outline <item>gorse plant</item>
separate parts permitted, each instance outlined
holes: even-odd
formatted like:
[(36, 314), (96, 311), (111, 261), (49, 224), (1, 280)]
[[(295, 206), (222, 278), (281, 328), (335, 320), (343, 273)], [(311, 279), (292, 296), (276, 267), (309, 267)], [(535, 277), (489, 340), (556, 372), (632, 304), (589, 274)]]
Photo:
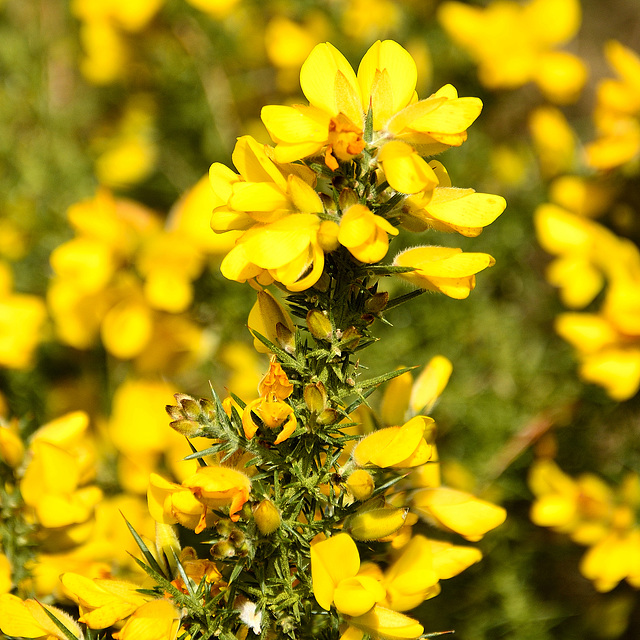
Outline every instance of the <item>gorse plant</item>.
[[(220, 266), (225, 277), (250, 284), (259, 291), (248, 321), (258, 350), (270, 354), (270, 365), (259, 386), (259, 398), (248, 402), (234, 395), (199, 399), (180, 393), (168, 408), (172, 427), (187, 438), (206, 437), (211, 443), (192, 452), (201, 467), (179, 484), (152, 473), (148, 493), (149, 511), (157, 523), (155, 543), (147, 542), (130, 526), (145, 559), (138, 561), (151, 581), (139, 585), (108, 579), (94, 579), (68, 572), (61, 577), (65, 593), (79, 605), (81, 623), (90, 630), (106, 629), (124, 619), (117, 640), (277, 637), (359, 640), (365, 636), (392, 640), (428, 637), (422, 625), (406, 613), (440, 592), (439, 581), (454, 576), (481, 558), (478, 549), (427, 536), (416, 526), (420, 517), (437, 529), (474, 542), (505, 520), (505, 510), (464, 492), (441, 485), (433, 419), (427, 415), (452, 371), (446, 358), (435, 358), (414, 383), (405, 367), (371, 379), (360, 362), (362, 351), (377, 340), (372, 330), (385, 314), (428, 290), (462, 299), (475, 287), (475, 274), (494, 263), (490, 255), (437, 246), (412, 247), (385, 263), (390, 236), (432, 229), (476, 237), (506, 207), (502, 197), (452, 187), (443, 164), (425, 158), (465, 141), (467, 128), (481, 112), (480, 99), (459, 97), (450, 84), (423, 101), (415, 96), (416, 66), (410, 55), (394, 41), (376, 42), (365, 55), (356, 74), (341, 53), (328, 43), (316, 46), (302, 67), (301, 86), (309, 105), (265, 107), (261, 116), (276, 146), (262, 145), (248, 135), (239, 139), (232, 158), (238, 173), (216, 162), (209, 173), (216, 203), (211, 224), (216, 232), (239, 231), (238, 239)], [(0, 597), (0, 627), (7, 635), (33, 637), (38, 624), (46, 637), (77, 638), (84, 632), (54, 609), (6, 594)], [(392, 299), (380, 284), (387, 277), (401, 277), (418, 289)], [(395, 395), (386, 397), (386, 411), (377, 417), (368, 405), (369, 395), (387, 382)], [(284, 293), (284, 305), (264, 287), (273, 284)]]

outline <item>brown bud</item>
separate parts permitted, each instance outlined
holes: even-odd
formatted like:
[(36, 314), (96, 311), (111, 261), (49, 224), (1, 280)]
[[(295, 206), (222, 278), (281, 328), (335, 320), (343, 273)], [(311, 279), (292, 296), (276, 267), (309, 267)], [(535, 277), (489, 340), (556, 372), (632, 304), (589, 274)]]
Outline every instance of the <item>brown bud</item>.
[(366, 312), (373, 313), (378, 313), (382, 311), (387, 305), (389, 300), (389, 296), (388, 292), (380, 292), (375, 294), (365, 302), (364, 307)]
[(354, 349), (358, 345), (361, 335), (358, 331), (354, 326), (349, 326), (343, 333), (341, 339), (341, 347), (343, 348)]

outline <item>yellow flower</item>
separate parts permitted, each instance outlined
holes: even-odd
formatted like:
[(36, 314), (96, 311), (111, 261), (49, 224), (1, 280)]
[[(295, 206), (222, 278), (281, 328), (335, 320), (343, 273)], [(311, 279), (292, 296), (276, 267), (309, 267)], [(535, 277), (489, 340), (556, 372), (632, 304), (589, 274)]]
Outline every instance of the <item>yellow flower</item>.
[(357, 204), (348, 208), (344, 213), (340, 222), (340, 229), (338, 235), (338, 241), (349, 250), (352, 255), (358, 260), (365, 263), (374, 263), (380, 261), (387, 253), (389, 242), (387, 234), (397, 235), (398, 231), (385, 219), (374, 214), (364, 205)]
[(437, 355), (430, 360), (415, 381), (410, 371), (392, 379), (386, 386), (381, 402), (380, 411), (380, 416), (383, 422), (389, 425), (398, 424), (421, 413), (429, 413), (446, 387), (452, 371), (452, 364), (447, 358), (441, 355)]
[(550, 106), (543, 106), (536, 109), (529, 115), (529, 126), (534, 147), (538, 155), (540, 170), (544, 178), (548, 178), (571, 171), (574, 166), (576, 155), (576, 136), (562, 112), (557, 108)]
[(112, 635), (115, 640), (175, 640), (179, 630), (181, 616), (178, 610), (169, 600), (157, 599), (146, 603), (137, 609), (128, 619), (120, 631)]
[(29, 599), (23, 601), (14, 595), (7, 593), (0, 595), (0, 631), (11, 637), (34, 638), (42, 640), (67, 640), (67, 635), (49, 618), (46, 611), (53, 615), (63, 626), (80, 640), (84, 638), (81, 628), (68, 614), (57, 608)]
[(469, 493), (445, 487), (419, 489), (412, 494), (412, 507), (423, 518), (440, 526), (446, 530), (454, 531), (469, 540), (474, 541), (480, 540), (486, 533), (503, 523), (506, 518), (506, 512), (503, 508), (475, 497)]
[[(250, 331), (256, 331), (276, 345), (286, 349), (287, 345), (284, 338), (289, 338), (289, 343), (295, 332), (293, 321), (284, 306), (268, 291), (258, 291), (257, 299), (249, 314), (248, 323)], [(256, 337), (254, 337), (254, 348), (260, 353), (270, 353), (268, 347)], [(278, 325), (281, 325), (279, 330)]]
[(358, 550), (352, 538), (347, 533), (341, 533), (311, 546), (311, 566), (314, 596), (322, 608), (328, 611), (333, 603), (340, 612), (350, 616), (359, 616), (369, 611), (384, 598), (385, 592), (379, 581), (366, 574), (359, 575), (360, 561)]
[(574, 37), (579, 28), (581, 20), (581, 9), (579, 0), (532, 0), (524, 5), (511, 0), (491, 1), (486, 8), (471, 6), (460, 2), (448, 1), (439, 6), (438, 19), (450, 36), (469, 53), (479, 67), (478, 72), (481, 83), (490, 89), (519, 87), (529, 82), (535, 82), (548, 99), (559, 104), (575, 101), (586, 80), (587, 67), (578, 57), (563, 51), (557, 51), (556, 47), (565, 43)]
[(361, 467), (372, 465), (384, 468), (402, 468), (419, 466), (430, 460), (432, 453), (431, 441), (435, 430), (435, 424), (432, 418), (424, 416), (416, 416), (402, 426), (394, 426), (381, 429), (370, 434), (361, 440), (353, 451), (353, 458), (357, 465)]
[(402, 226), (414, 232), (419, 232), (431, 228), (439, 231), (456, 232), (468, 237), (476, 237), (481, 233), (484, 227), (492, 223), (506, 208), (506, 201), (502, 197), (491, 194), (478, 193), (471, 189), (454, 188), (444, 166), (436, 160), (428, 163), (433, 169), (439, 184), (435, 189), (426, 190), (409, 197), (403, 202), (401, 221)]
[[(46, 528), (56, 528), (87, 521), (93, 513), (94, 507), (102, 498), (102, 491), (96, 486), (81, 487), (81, 461), (74, 454), (43, 439), (35, 439), (30, 448), (31, 458), (20, 484), (20, 490), (26, 504), (33, 508), (38, 522)], [(66, 473), (60, 473), (60, 469), (64, 469)]]
[(599, 83), (597, 93), (597, 104), (594, 117), (598, 133), (598, 138), (586, 147), (587, 159), (590, 165), (596, 169), (607, 170), (624, 165), (637, 158), (640, 151), (640, 57), (635, 52), (616, 41), (609, 41), (605, 48), (605, 54), (610, 65), (618, 75), (617, 79), (605, 79)]
[(239, 517), (239, 512), (248, 499), (251, 488), (251, 483), (249, 478), (239, 471), (230, 468), (217, 466), (198, 467), (197, 472), (183, 481), (182, 485), (190, 490), (198, 501), (209, 508), (229, 507), (229, 516), (232, 521), (237, 521)]
[[(424, 633), (424, 628), (415, 620), (403, 614), (381, 606), (375, 606), (365, 614), (349, 619), (349, 624), (354, 628), (369, 635), (374, 638), (380, 638), (386, 640), (410, 640), (418, 638)], [(362, 638), (362, 632), (358, 635), (349, 635), (350, 639)]]
[(189, 488), (166, 480), (153, 472), (149, 477), (149, 482), (147, 495), (149, 511), (154, 520), (162, 524), (173, 524), (178, 523), (198, 533), (215, 523), (215, 516), (197, 499)]
[(246, 231), (237, 241), (236, 245), (223, 260), (221, 270), (226, 278), (243, 282), (256, 277), (261, 284), (268, 284), (274, 280), (283, 283), (290, 291), (301, 291), (317, 283), (324, 266), (324, 252), (317, 239), (321, 222), (316, 214), (323, 211), (322, 201), (313, 188), (315, 174), (309, 169), (300, 165), (278, 165), (269, 156), (267, 148), (248, 136), (239, 138), (232, 158), (240, 176), (218, 163), (211, 166), (210, 179), (218, 206), (214, 210), (210, 226), (216, 231), (241, 230)]
[(635, 588), (640, 588), (640, 529), (636, 527), (628, 531), (613, 531), (589, 549), (585, 554), (580, 563), (580, 571), (587, 578), (593, 581), (597, 590), (601, 592), (611, 591), (621, 580), (626, 579), (629, 584)]
[[(357, 75), (342, 54), (329, 43), (317, 44), (301, 68), (300, 81), (303, 92), (309, 101), (309, 106), (265, 106), (262, 111), (262, 119), (276, 145), (275, 156), (278, 161), (287, 162), (319, 154), (324, 148), (326, 164), (333, 169), (337, 168), (337, 160), (346, 161), (360, 154), (365, 145), (362, 135), (366, 113), (371, 105), (374, 129), (381, 143), (394, 137), (410, 144), (422, 155), (431, 155), (452, 146), (459, 146), (466, 138), (466, 129), (480, 113), (481, 103), (477, 98), (458, 98), (454, 87), (446, 86), (426, 100), (415, 102), (416, 66), (410, 54), (393, 40), (375, 42), (362, 59)], [(426, 175), (430, 175), (429, 168), (410, 153), (389, 152), (385, 160), (388, 182), (399, 191), (408, 184), (394, 163), (406, 166), (408, 162)], [(400, 181), (394, 185), (394, 177)]]
[(112, 626), (115, 622), (125, 619), (141, 606), (151, 599), (151, 596), (141, 594), (138, 590), (140, 586), (124, 581), (100, 579), (90, 579), (78, 574), (69, 572), (63, 574), (60, 578), (65, 588), (65, 594), (80, 606), (80, 615), (79, 621), (94, 629), (103, 629)]
[(559, 532), (569, 534), (574, 541), (583, 544), (594, 544), (604, 536), (612, 514), (612, 493), (608, 486), (593, 474), (584, 474), (575, 480), (561, 471), (552, 460), (538, 460), (531, 466), (529, 476), (529, 485), (536, 498), (531, 508), (530, 517), (536, 525), (549, 527)]
[(417, 535), (412, 537), (409, 543), (403, 547), (399, 556), (384, 573), (383, 584), (386, 590), (386, 598), (382, 604), (396, 611), (405, 611), (415, 608), (425, 600), (435, 596), (441, 591), (438, 583), (439, 577), (435, 570), (432, 550), (430, 542), (425, 536)]
[(43, 326), (46, 319), (46, 308), (42, 299), (34, 295), (16, 293), (12, 292), (12, 276), (8, 265), (0, 260), (0, 367), (6, 367), (14, 369), (27, 369), (32, 366), (34, 353), (41, 339)]
[(482, 253), (463, 253), (461, 249), (444, 247), (429, 246), (409, 249), (397, 255), (393, 262), (395, 266), (415, 267), (413, 271), (398, 275), (418, 287), (433, 291), (438, 291), (452, 298), (465, 299), (475, 287), (475, 274), (484, 269), (493, 265), (495, 261), (490, 255)]
[(279, 444), (290, 437), (297, 427), (297, 422), (293, 408), (282, 400), (278, 399), (276, 395), (272, 393), (246, 404), (242, 417), (243, 429), (246, 437), (251, 439), (262, 426), (269, 430), (280, 430), (273, 444)]

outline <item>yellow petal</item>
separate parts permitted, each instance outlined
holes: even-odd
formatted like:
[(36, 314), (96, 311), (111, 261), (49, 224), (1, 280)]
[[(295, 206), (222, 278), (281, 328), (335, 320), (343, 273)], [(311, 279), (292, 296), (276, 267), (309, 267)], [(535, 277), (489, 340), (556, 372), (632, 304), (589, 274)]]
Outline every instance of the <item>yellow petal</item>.
[(177, 608), (168, 600), (158, 599), (147, 603), (138, 609), (127, 621), (121, 630), (112, 636), (117, 640), (174, 640), (177, 634), (181, 617)]
[(335, 589), (339, 582), (345, 579), (353, 577), (357, 574), (360, 567), (360, 561), (357, 547), (351, 537), (345, 533), (341, 533), (313, 545), (310, 552), (313, 587), (314, 594), (320, 606), (328, 611), (333, 601)]
[(395, 41), (386, 40), (374, 43), (367, 52), (360, 63), (357, 74), (362, 96), (362, 110), (367, 113), (371, 102), (374, 119), (374, 129), (379, 131), (391, 116), (409, 104), (414, 94), (417, 78), (417, 70), (415, 62), (409, 53)]
[(328, 113), (317, 108), (298, 105), (292, 107), (276, 105), (271, 105), (261, 108), (261, 119), (275, 143), (299, 144), (306, 143), (312, 144), (318, 150), (326, 143), (328, 135), (330, 118)]
[(302, 90), (312, 106), (322, 109), (332, 116), (337, 116), (340, 112), (347, 116), (355, 125), (360, 126), (363, 121), (363, 112), (359, 86), (356, 76), (351, 66), (343, 55), (329, 42), (316, 45), (302, 66), (300, 74), (300, 82)]
[(412, 389), (409, 406), (414, 414), (429, 412), (439, 397), (446, 386), (452, 371), (452, 364), (446, 357), (439, 355), (433, 357), (418, 377)]
[(334, 602), (337, 609), (342, 613), (353, 616), (358, 616), (363, 614), (370, 610), (375, 604), (383, 599), (385, 595), (385, 591), (380, 582), (369, 576), (365, 575), (353, 577), (342, 580), (337, 586), (334, 593)]
[(466, 538), (473, 541), (478, 540), (488, 531), (502, 524), (506, 518), (506, 512), (503, 508), (477, 498), (468, 493), (444, 487), (432, 489), (421, 489), (414, 494), (413, 501), (414, 508), (423, 516), (435, 518), (444, 527), (454, 531)]
[(382, 164), (385, 175), (391, 187), (402, 193), (411, 194), (433, 189), (437, 186), (438, 180), (433, 170), (424, 159), (419, 156), (411, 146), (399, 140), (395, 140), (387, 143), (379, 152), (378, 159)]
[(283, 189), (286, 187), (286, 182), (284, 177), (277, 167), (267, 154), (265, 149), (266, 145), (260, 143), (249, 135), (239, 137), (232, 155), (232, 159), (234, 164), (244, 179), (248, 182), (273, 182)]
[(439, 187), (434, 190), (433, 196), (425, 209), (429, 216), (454, 226), (464, 234), (464, 228), (473, 228), (484, 227), (492, 223), (506, 208), (506, 201), (500, 196), (490, 194), (476, 193), (471, 190)]
[(401, 613), (376, 605), (372, 610), (361, 616), (349, 620), (350, 624), (377, 638), (381, 638), (384, 640), (409, 640), (417, 638), (424, 632), (424, 628), (415, 620)]
[(14, 595), (7, 593), (0, 595), (0, 629), (9, 636), (32, 638), (39, 638), (44, 635), (44, 631), (41, 626), (37, 624), (30, 612), (21, 599)]

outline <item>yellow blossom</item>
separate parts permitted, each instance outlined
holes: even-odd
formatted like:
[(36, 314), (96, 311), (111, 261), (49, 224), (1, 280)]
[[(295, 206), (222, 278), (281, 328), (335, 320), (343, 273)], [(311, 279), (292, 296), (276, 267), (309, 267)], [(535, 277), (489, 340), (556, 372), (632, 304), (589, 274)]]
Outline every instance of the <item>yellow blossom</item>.
[(386, 255), (389, 243), (388, 234), (397, 235), (399, 231), (383, 218), (374, 214), (364, 205), (357, 204), (348, 208), (343, 215), (340, 222), (340, 229), (338, 235), (338, 241), (349, 250), (354, 257), (364, 263), (374, 263), (380, 261)]
[(194, 495), (190, 489), (179, 484), (168, 481), (157, 474), (153, 473), (149, 476), (148, 494), (147, 492), (149, 511), (155, 521), (164, 524), (172, 524), (179, 523), (188, 528), (194, 530), (198, 533), (214, 523), (215, 517)]
[(60, 578), (65, 588), (65, 594), (80, 606), (80, 615), (79, 621), (94, 629), (103, 629), (112, 626), (115, 622), (125, 619), (146, 602), (150, 600), (150, 596), (139, 593), (140, 587), (132, 583), (115, 580), (96, 579), (92, 580), (76, 573), (64, 573)]
[(422, 465), (430, 459), (432, 454), (432, 446), (430, 442), (435, 430), (435, 424), (432, 418), (424, 416), (416, 416), (402, 426), (393, 426), (378, 430), (370, 434), (360, 441), (353, 451), (353, 458), (358, 466), (374, 465), (383, 468), (395, 468), (412, 467)]
[(137, 609), (127, 620), (121, 630), (113, 634), (114, 640), (175, 640), (179, 629), (181, 616), (179, 610), (167, 599), (157, 599), (146, 603)]
[(247, 404), (243, 412), (242, 420), (245, 436), (249, 439), (253, 437), (262, 426), (269, 430), (280, 430), (273, 444), (279, 444), (290, 437), (297, 427), (297, 422), (293, 408), (274, 394), (270, 393)]
[(63, 626), (80, 640), (84, 638), (81, 628), (69, 615), (58, 608), (43, 604), (31, 599), (23, 600), (14, 595), (6, 593), (0, 596), (0, 631), (10, 636), (32, 638), (37, 638), (43, 640), (67, 640), (67, 636), (46, 613), (50, 612)]
[(506, 201), (502, 197), (490, 194), (478, 193), (471, 189), (454, 188), (444, 167), (438, 161), (432, 161), (430, 165), (438, 177), (439, 185), (434, 189), (415, 194), (406, 199), (402, 206), (402, 226), (412, 231), (419, 232), (430, 228), (445, 232), (456, 232), (468, 237), (476, 237), (481, 233), (484, 227), (492, 223), (506, 209)]
[(359, 575), (360, 561), (358, 550), (351, 537), (345, 533), (341, 533), (311, 546), (311, 566), (314, 596), (322, 608), (329, 610), (333, 603), (341, 613), (352, 616), (359, 616), (371, 610), (375, 604), (383, 599), (385, 594), (384, 589), (376, 579), (366, 574)]
[(485, 7), (477, 7), (454, 1), (448, 1), (439, 6), (438, 19), (450, 36), (468, 52), (479, 67), (478, 71), (480, 80), (488, 89), (515, 88), (534, 81), (549, 100), (560, 104), (575, 101), (586, 80), (587, 68), (583, 61), (568, 52), (555, 50), (557, 46), (562, 45), (572, 39), (578, 31), (581, 20), (580, 0), (531, 0), (524, 5), (510, 0), (492, 1)]
[(383, 584), (386, 590), (386, 598), (382, 604), (396, 611), (405, 611), (415, 608), (425, 600), (437, 595), (440, 590), (438, 582), (439, 577), (434, 568), (433, 554), (429, 540), (423, 536), (417, 535), (412, 537), (409, 543), (403, 547), (399, 556), (384, 573)]
[(469, 540), (476, 541), (482, 538), (484, 534), (503, 523), (506, 518), (506, 512), (503, 508), (483, 500), (479, 499), (468, 493), (446, 487), (418, 489), (412, 496), (412, 508), (428, 521), (432, 522), (448, 530), (454, 531)]
[[(332, 170), (337, 168), (337, 160), (346, 161), (360, 154), (364, 147), (362, 136), (366, 114), (371, 104), (373, 116), (373, 129), (381, 140), (396, 138), (412, 145), (422, 155), (431, 155), (452, 146), (459, 146), (466, 138), (466, 129), (480, 113), (481, 102), (474, 98), (459, 98), (454, 88), (447, 86), (421, 102), (415, 102), (416, 66), (409, 53), (393, 40), (375, 42), (364, 56), (356, 74), (342, 54), (329, 43), (317, 44), (301, 68), (300, 81), (303, 92), (309, 101), (309, 106), (267, 106), (262, 109), (262, 119), (276, 145), (275, 156), (279, 161), (287, 162), (318, 154), (325, 148), (325, 162)], [(394, 166), (396, 162), (406, 166), (408, 160), (427, 175), (429, 170), (411, 154), (398, 154), (389, 150), (386, 160), (392, 185), (393, 176), (401, 177), (401, 171)]]
[(197, 472), (183, 481), (182, 486), (188, 488), (199, 502), (209, 508), (229, 507), (229, 518), (236, 522), (239, 518), (239, 511), (248, 499), (251, 488), (251, 483), (248, 477), (239, 471), (227, 467), (213, 466), (199, 467)]
[(41, 340), (43, 327), (46, 317), (46, 308), (42, 299), (34, 295), (16, 293), (12, 292), (12, 276), (9, 266), (4, 262), (0, 260), (0, 367), (6, 367), (14, 369), (29, 369), (32, 365), (35, 350)]
[(606, 43), (605, 52), (608, 62), (619, 78), (602, 80), (598, 86), (596, 107), (594, 117), (599, 137), (586, 147), (587, 162), (594, 168), (604, 170), (622, 166), (637, 158), (640, 151), (640, 58), (637, 53), (613, 40)]
[(441, 292), (450, 297), (460, 299), (465, 299), (475, 287), (475, 274), (484, 269), (493, 265), (495, 261), (490, 255), (482, 253), (463, 253), (461, 249), (444, 247), (429, 246), (409, 249), (397, 255), (393, 264), (397, 266), (414, 267), (413, 271), (399, 274), (401, 278), (405, 279), (415, 286), (429, 290)]
[(585, 554), (580, 563), (580, 571), (587, 578), (593, 581), (597, 591), (606, 592), (612, 590), (621, 580), (626, 579), (629, 584), (635, 588), (640, 588), (640, 529), (636, 527), (628, 531), (613, 531), (589, 549)]

